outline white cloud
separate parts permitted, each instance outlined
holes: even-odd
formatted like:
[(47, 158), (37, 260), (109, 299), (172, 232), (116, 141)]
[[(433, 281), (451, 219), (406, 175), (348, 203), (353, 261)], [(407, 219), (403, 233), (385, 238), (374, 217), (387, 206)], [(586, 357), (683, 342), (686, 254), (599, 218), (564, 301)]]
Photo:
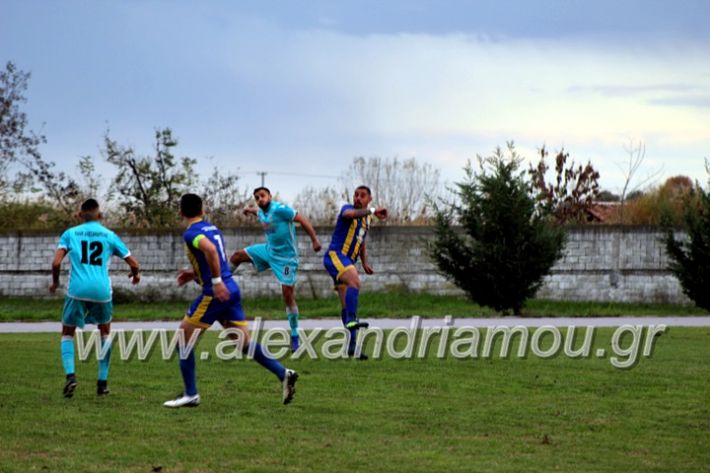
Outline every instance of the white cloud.
[[(710, 154), (710, 107), (687, 107), (688, 93), (699, 94), (710, 91), (710, 52), (690, 44), (662, 43), (626, 48), (591, 40), (496, 40), (464, 35), (435, 36), (412, 34), (353, 36), (327, 30), (289, 31), (272, 28), (245, 33), (254, 40), (249, 51), (229, 56), (235, 76), (275, 91), (276, 95), (301, 94), (298, 110), (283, 110), (299, 120), (296, 130), (311, 129), (310, 139), (317, 140), (319, 134), (343, 138), (340, 156), (349, 157), (354, 149), (385, 155), (416, 156), (458, 170), (463, 162), (477, 153), (488, 154), (494, 146), (513, 138), (530, 152), (543, 143), (555, 148), (563, 145), (581, 160), (591, 159), (609, 178), (609, 187), (621, 179), (615, 163), (624, 158), (623, 145), (628, 138), (646, 141), (649, 156), (664, 163), (668, 174), (702, 173), (702, 153)], [(288, 134), (288, 125), (272, 115), (273, 125)], [(677, 148), (684, 148), (683, 157), (673, 154)]]

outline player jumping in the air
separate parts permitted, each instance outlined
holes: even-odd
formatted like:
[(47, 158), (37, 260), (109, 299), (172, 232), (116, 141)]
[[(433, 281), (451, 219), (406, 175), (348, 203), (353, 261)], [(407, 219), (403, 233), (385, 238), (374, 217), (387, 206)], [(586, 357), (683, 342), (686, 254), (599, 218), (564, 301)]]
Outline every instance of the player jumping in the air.
[[(194, 194), (184, 194), (180, 202), (180, 214), (186, 220), (187, 228), (183, 235), (188, 257), (194, 269), (180, 271), (177, 280), (179, 287), (194, 279), (202, 288), (202, 293), (192, 304), (179, 327), (183, 331), (186, 342), (191, 339), (195, 331), (209, 328), (214, 322), (218, 322), (225, 328), (234, 328), (238, 332), (229, 334), (230, 338), (240, 344), (243, 352), (252, 356), (257, 362), (277, 376), (282, 383), (283, 389), (283, 403), (287, 404), (292, 400), (298, 375), (295, 371), (285, 368), (277, 361), (267, 356), (255, 340), (251, 341), (242, 307), (239, 287), (232, 277), (226, 254), (223, 235), (218, 228), (203, 219), (202, 199)], [(175, 399), (165, 402), (163, 406), (175, 408), (186, 406), (197, 406), (200, 402), (196, 381), (194, 348), (187, 357), (179, 359), (180, 368), (184, 383), (184, 392)]]
[[(362, 267), (366, 274), (373, 274), (373, 268), (369, 265), (365, 243), (365, 239), (374, 214), (380, 220), (387, 218), (387, 210), (382, 207), (369, 207), (372, 201), (371, 190), (366, 186), (360, 186), (355, 189), (352, 205), (348, 204), (341, 208), (328, 250), (324, 256), (324, 266), (334, 281), (335, 287), (339, 294), (341, 303), (341, 320), (350, 333), (348, 352), (349, 356), (354, 356), (357, 339), (357, 330), (362, 327), (367, 327), (367, 324), (359, 321), (357, 316), (358, 300), (361, 283), (355, 264), (360, 256)], [(367, 359), (366, 355), (361, 354), (360, 359)]]
[(230, 261), (234, 266), (234, 270), (240, 263), (251, 262), (259, 272), (270, 268), (281, 285), (283, 298), (291, 331), (291, 345), (292, 351), (297, 351), (299, 344), (298, 326), (299, 312), (295, 297), (295, 287), (299, 262), (297, 243), (294, 223), (300, 223), (303, 228), (311, 239), (313, 251), (320, 252), (321, 245), (315, 232), (310, 222), (306, 217), (290, 207), (272, 200), (270, 190), (264, 187), (259, 187), (252, 192), (259, 208), (250, 207), (243, 210), (246, 215), (257, 215), (259, 221), (263, 226), (266, 237), (266, 243), (256, 244), (237, 251), (230, 257)]
[(131, 270), (130, 276), (134, 285), (140, 282), (139, 264), (119, 237), (99, 222), (102, 217), (98, 202), (93, 199), (88, 199), (81, 206), (79, 214), (84, 223), (66, 230), (61, 236), (52, 264), (52, 283), (49, 287), (49, 292), (54, 294), (59, 286), (60, 268), (64, 258), (68, 253), (71, 266), (68, 288), (65, 296), (62, 323), (61, 354), (62, 362), (66, 377), (63, 394), (67, 398), (72, 397), (77, 384), (75, 370), (74, 347), (74, 336), (76, 327), (83, 328), (86, 323), (97, 324), (101, 337), (101, 346), (97, 382), (97, 395), (102, 396), (108, 394), (107, 380), (111, 353), (110, 334), (110, 323), (112, 319), (112, 290), (108, 270), (111, 257), (115, 255), (125, 260)]

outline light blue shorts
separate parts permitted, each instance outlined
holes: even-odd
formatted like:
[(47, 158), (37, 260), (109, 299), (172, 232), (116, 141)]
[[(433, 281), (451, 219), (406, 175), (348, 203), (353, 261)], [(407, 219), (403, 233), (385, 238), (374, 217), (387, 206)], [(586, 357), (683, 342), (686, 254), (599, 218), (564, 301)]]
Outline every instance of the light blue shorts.
[(108, 302), (104, 303), (85, 301), (65, 296), (62, 323), (67, 326), (83, 328), (86, 323), (93, 324), (106, 324), (111, 322), (112, 318), (112, 302)]
[(297, 280), (298, 260), (281, 259), (275, 258), (269, 254), (266, 244), (257, 244), (245, 248), (245, 250), (258, 272), (260, 272), (270, 268), (277, 279), (282, 285), (289, 286), (295, 286)]

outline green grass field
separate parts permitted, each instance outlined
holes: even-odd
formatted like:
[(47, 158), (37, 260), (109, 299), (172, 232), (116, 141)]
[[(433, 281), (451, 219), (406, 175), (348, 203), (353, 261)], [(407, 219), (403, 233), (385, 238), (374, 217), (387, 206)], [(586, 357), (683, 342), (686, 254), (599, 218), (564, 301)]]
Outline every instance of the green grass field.
[[(491, 309), (478, 306), (463, 297), (430, 295), (418, 293), (390, 292), (377, 293), (363, 292), (360, 297), (359, 317), (399, 317), (406, 318), (416, 315), (441, 318), (446, 315), (457, 317), (491, 317), (499, 315)], [(707, 315), (707, 311), (693, 306), (679, 305), (609, 303), (557, 301), (532, 299), (528, 303), (523, 315), (534, 317), (541, 316), (582, 316)], [(3, 298), (0, 302), (0, 321), (56, 321), (60, 320), (63, 298), (43, 299), (15, 298)], [(179, 320), (189, 305), (190, 301), (173, 301), (169, 302), (131, 302), (114, 304), (114, 320)], [(277, 297), (263, 298), (245, 298), (243, 305), (248, 318), (278, 319), (285, 318), (282, 300)], [(332, 298), (318, 299), (299, 299), (299, 307), (303, 316), (309, 318), (322, 318), (339, 317), (339, 302), (334, 294)]]
[[(182, 390), (177, 361), (122, 362), (114, 352), (110, 378), (111, 395), (100, 399), (94, 396), (96, 361), (76, 365), (80, 384), (73, 399), (60, 396), (63, 382), (57, 334), (0, 334), (0, 472), (153, 472), (330, 472), (337, 471), (408, 472), (535, 471), (684, 472), (707, 471), (710, 460), (710, 328), (690, 329), (672, 328), (658, 339), (653, 358), (643, 360), (632, 370), (615, 370), (606, 359), (573, 360), (560, 357), (552, 359), (444, 359), (359, 361), (292, 360), (286, 364), (301, 372), (296, 399), (290, 406), (281, 406), (278, 381), (252, 361), (198, 361), (198, 380), (204, 403), (196, 409), (166, 410), (160, 404)], [(595, 345), (608, 348), (612, 330), (600, 330)], [(216, 334), (207, 334), (199, 349), (214, 346)]]

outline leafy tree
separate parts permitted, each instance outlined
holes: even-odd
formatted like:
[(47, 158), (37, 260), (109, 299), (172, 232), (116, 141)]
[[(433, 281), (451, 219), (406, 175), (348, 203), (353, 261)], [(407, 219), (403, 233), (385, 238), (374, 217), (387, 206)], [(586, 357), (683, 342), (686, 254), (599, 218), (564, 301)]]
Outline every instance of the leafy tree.
[(82, 191), (80, 185), (74, 178), (62, 171), (55, 170), (56, 163), (50, 161), (46, 161), (41, 155), (34, 155), (22, 161), (26, 171), (19, 173), (20, 178), (34, 186), (31, 190), (35, 193), (41, 193), (40, 198), (45, 198), (51, 203), (59, 208), (65, 215), (70, 216), (76, 212), (79, 200), (86, 196)]
[(110, 137), (108, 131), (104, 139), (106, 160), (115, 166), (117, 171), (111, 187), (116, 194), (120, 206), (133, 225), (162, 227), (178, 224), (177, 207), (180, 196), (189, 190), (196, 180), (194, 168), (197, 161), (188, 157), (176, 158), (172, 152), (178, 143), (169, 128), (155, 130), (154, 156), (138, 156), (132, 147), (122, 146)]
[(575, 166), (574, 161), (568, 164), (569, 156), (563, 149), (555, 156), (555, 177), (554, 182), (547, 183), (546, 174), (549, 168), (545, 160), (549, 154), (543, 145), (540, 151), (540, 161), (536, 167), (530, 167), (529, 171), (539, 204), (547, 212), (553, 215), (561, 223), (574, 222), (581, 223), (586, 221), (587, 217), (586, 211), (591, 208), (600, 192), (598, 182), (600, 175), (589, 162), (584, 166)]
[[(448, 204), (444, 209), (436, 208), (435, 240), (429, 245), (429, 252), (441, 272), (467, 293), (470, 299), (479, 304), (505, 312), (510, 310), (519, 315), (526, 300), (534, 295), (554, 263), (561, 255), (565, 237), (562, 227), (551, 221), (548, 215), (536, 209), (535, 199), (530, 193), (531, 185), (520, 170), (521, 160), (512, 143), (508, 143), (508, 158), (499, 147), (492, 156), (485, 158), (478, 157), (480, 171), (476, 174), (470, 161), (464, 169), (466, 177), (463, 182), (457, 183), (455, 192), (461, 204)], [(459, 222), (462, 228), (453, 227), (455, 222)]]
[(684, 226), (686, 207), (695, 205), (697, 207), (698, 194), (694, 192), (694, 183), (688, 176), (676, 176), (667, 179), (663, 185), (654, 187), (634, 198), (628, 197), (622, 223), (634, 225), (658, 225), (663, 223), (678, 226)]
[[(14, 184), (9, 176), (9, 170), (12, 165), (23, 160), (31, 162), (41, 158), (39, 146), (47, 141), (45, 136), (28, 130), (27, 116), (20, 108), (20, 104), (27, 101), (25, 95), (30, 77), (30, 73), (18, 70), (15, 64), (8, 61), (4, 70), (0, 71), (0, 192), (4, 193)], [(22, 179), (18, 183), (23, 184)]]
[(665, 246), (670, 260), (669, 268), (679, 280), (685, 294), (699, 307), (710, 310), (710, 249), (710, 192), (704, 190), (698, 184), (692, 191), (689, 200), (690, 204), (685, 207), (684, 218), (685, 228), (687, 232), (687, 239), (677, 239), (673, 229), (666, 220)]
[[(20, 110), (20, 104), (27, 101), (24, 94), (28, 87), (30, 73), (20, 71), (12, 62), (8, 62), (4, 71), (0, 71), (0, 189), (3, 197), (13, 194), (19, 199), (8, 204), (4, 210), (10, 215), (15, 215), (9, 220), (18, 228), (38, 228), (43, 225), (48, 226), (66, 225), (73, 222), (73, 215), (77, 207), (77, 201), (86, 195), (81, 186), (70, 174), (56, 170), (56, 164), (43, 158), (39, 150), (40, 145), (46, 143), (46, 136), (28, 130), (27, 115)], [(22, 167), (11, 179), (9, 175), (9, 170), (14, 164)], [(31, 199), (21, 194), (28, 191), (36, 195)], [(30, 221), (23, 216), (38, 216)]]

